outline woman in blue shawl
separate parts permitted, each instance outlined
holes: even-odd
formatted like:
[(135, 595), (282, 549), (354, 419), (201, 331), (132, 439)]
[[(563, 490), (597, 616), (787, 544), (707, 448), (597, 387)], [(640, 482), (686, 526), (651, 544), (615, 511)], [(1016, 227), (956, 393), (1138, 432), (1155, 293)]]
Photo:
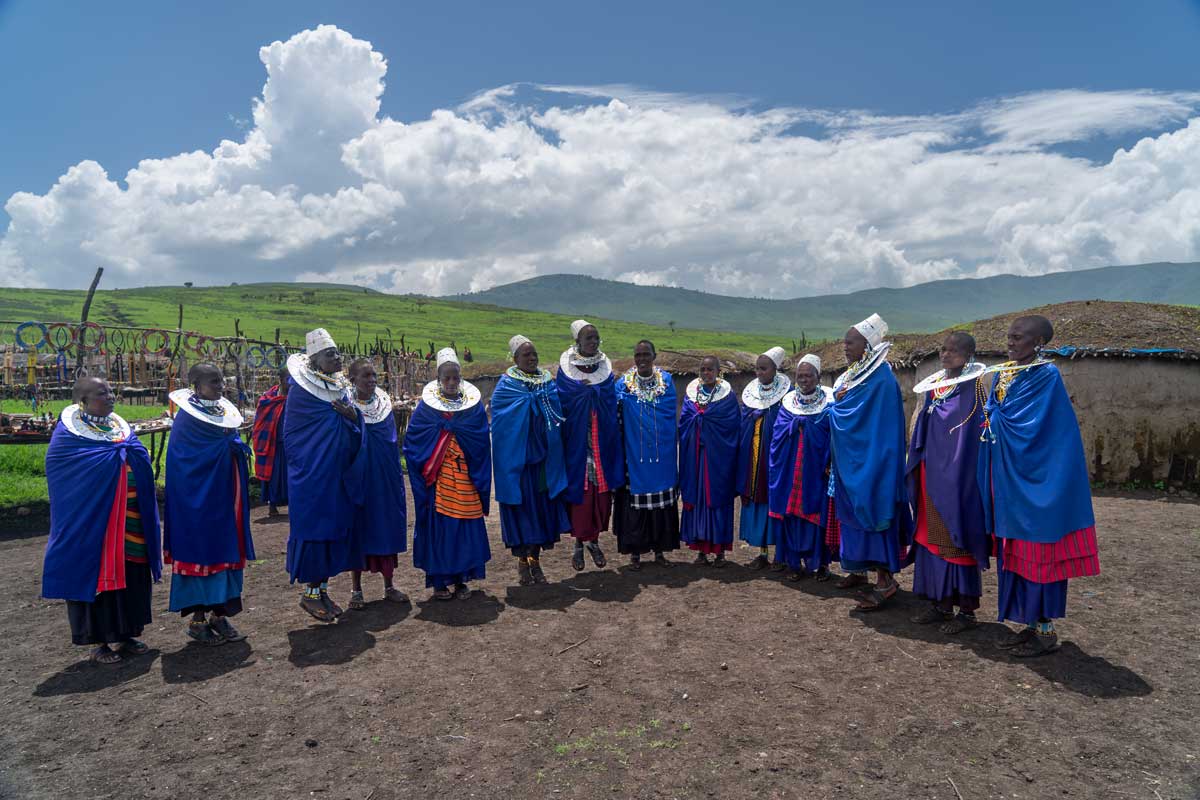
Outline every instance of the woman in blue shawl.
[(42, 597), (65, 600), (74, 645), (98, 645), (89, 656), (93, 662), (112, 666), (127, 656), (145, 654), (149, 647), (137, 639), (151, 620), (151, 587), (161, 576), (160, 531), (153, 472), (147, 451), (126, 421), (114, 413), (114, 397), (108, 382), (91, 376), (78, 379), (73, 389), (74, 404), (63, 410), (51, 438), (45, 464), (51, 514), (50, 533), (46, 548), (42, 580)]
[[(769, 567), (768, 546), (777, 545), (781, 521), (769, 515), (769, 459), (772, 434), (779, 411), (779, 404), (791, 388), (791, 380), (781, 370), (786, 352), (780, 347), (773, 347), (758, 357), (755, 364), (756, 378), (743, 389), (736, 488), (741, 500), (739, 535), (749, 546), (759, 548), (759, 553), (748, 567), (754, 571)], [(785, 567), (776, 554), (775, 571), (782, 571)]]
[(362, 439), (353, 470), (356, 491), (351, 498), (355, 504), (353, 536), (355, 541), (354, 549), (363, 559), (351, 572), (352, 588), (349, 606), (352, 610), (366, 608), (361, 579), (363, 571), (378, 573), (383, 578), (385, 600), (398, 603), (409, 603), (409, 597), (394, 586), (394, 573), (398, 563), (398, 554), (407, 550), (407, 518), (405, 488), (397, 433), (390, 395), (378, 386), (375, 364), (370, 358), (359, 358), (350, 364), (347, 373), (353, 388), (351, 399), (361, 418)]
[[(679, 446), (680, 493), (683, 503), (680, 527), (682, 540), (697, 553), (694, 564), (726, 567), (725, 553), (731, 549), (734, 535), (734, 472), (737, 462), (740, 421), (740, 409), (731, 385), (719, 376), (720, 363), (716, 356), (703, 357), (699, 369), (699, 376), (686, 387), (679, 423)], [(708, 555), (715, 556), (711, 563)]]
[(828, 580), (828, 565), (833, 558), (825, 541), (825, 532), (828, 504), (827, 490), (830, 458), (830, 434), (828, 408), (833, 391), (819, 384), (821, 360), (817, 355), (807, 354), (796, 366), (796, 388), (783, 397), (773, 431), (770, 454), (770, 477), (769, 500), (771, 516), (782, 522), (776, 551), (778, 560), (790, 569), (789, 580), (797, 582), (815, 571), (818, 581)]
[(975, 339), (962, 330), (948, 334), (939, 352), (943, 370), (934, 376), (933, 387), (926, 391), (913, 428), (907, 459), (909, 497), (917, 519), (913, 543), (906, 561), (915, 563), (913, 592), (930, 600), (932, 604), (911, 619), (918, 624), (941, 623), (938, 630), (951, 636), (978, 625), (975, 616), (982, 593), (981, 570), (987, 567), (990, 542), (984, 524), (982, 503), (976, 480), (983, 415), (982, 365), (974, 361)]
[(617, 386), (618, 405), (626, 457), (627, 485), (617, 494), (614, 527), (619, 553), (630, 555), (630, 570), (641, 569), (641, 555), (653, 552), (656, 565), (666, 567), (671, 565), (663, 553), (678, 549), (680, 540), (677, 498), (677, 448), (676, 395), (672, 375), (655, 366), (656, 349), (650, 340), (641, 340), (634, 349), (634, 366), (623, 375)]
[(284, 432), (287, 448), (290, 535), (287, 548), (287, 568), (292, 581), (306, 584), (299, 606), (319, 621), (332, 622), (344, 612), (328, 595), (328, 578), (361, 565), (361, 554), (354, 551), (353, 525), (354, 505), (351, 497), (359, 491), (354, 484), (352, 466), (363, 438), (358, 413), (350, 401), (347, 382), (342, 372), (342, 357), (328, 331), (319, 328), (306, 334), (306, 352), (289, 356), (288, 369), (292, 380), (285, 407)]
[(874, 568), (877, 580), (871, 591), (860, 596), (857, 611), (874, 611), (883, 607), (899, 590), (893, 574), (901, 568), (901, 555), (906, 552), (913, 529), (904, 478), (906, 449), (903, 403), (898, 383), (885, 357), (891, 343), (882, 341), (889, 328), (877, 313), (846, 331), (843, 350), (850, 366), (834, 383), (834, 403), (830, 410), (835, 511), (840, 529), (840, 562), (850, 574), (837, 585), (843, 589), (867, 583), (864, 572)]
[(461, 378), (459, 362), (453, 350), (446, 347), (437, 354), (437, 378), (426, 385), (406, 431), (403, 450), (410, 475), (414, 501), (413, 565), (426, 572), (426, 586), (434, 588), (434, 600), (467, 599), (472, 595), (467, 582), (485, 579), (490, 548), (484, 519), (490, 506), (492, 470), (488, 419), (477, 388)]
[(566, 494), (575, 546), (571, 566), (577, 571), (583, 570), (585, 545), (596, 568), (604, 568), (606, 560), (599, 544), (599, 533), (608, 529), (612, 512), (613, 492), (621, 486), (625, 476), (624, 458), (618, 421), (615, 379), (610, 360), (600, 349), (601, 340), (597, 328), (584, 320), (577, 320), (570, 326), (575, 343), (560, 356), (556, 383), (565, 419), (562, 428), (567, 480)]
[(518, 334), (510, 339), (509, 350), (514, 363), (499, 380), (490, 400), (495, 493), (500, 509), (501, 534), (504, 543), (518, 560), (518, 581), (520, 585), (545, 584), (547, 580), (540, 563), (541, 551), (554, 547), (562, 533), (570, 531), (570, 521), (563, 497), (567, 486), (561, 426), (564, 419), (556, 385), (550, 373), (540, 368), (537, 350), (527, 337)]
[(978, 482), (984, 504), (985, 526), (996, 537), (999, 619), (1023, 624), (1025, 628), (1004, 638), (999, 644), (1020, 658), (1054, 653), (1059, 647), (1053, 620), (1065, 616), (1068, 579), (1100, 574), (1100, 567), (1088, 472), (1077, 420), (1058, 368), (1039, 357), (1039, 350), (1053, 338), (1053, 326), (1044, 316), (1023, 316), (1012, 322), (1008, 334), (1008, 362), (999, 366), (986, 405), (985, 439), (980, 451)]
[(177, 407), (167, 449), (163, 547), (165, 561), (173, 565), (169, 610), (191, 618), (187, 636), (207, 646), (246, 639), (228, 620), (242, 611), (243, 576), (246, 562), (255, 558), (249, 519), (249, 457), (251, 452), (238, 435), (243, 416), (235, 406), (222, 396), (225, 379), (220, 369), (210, 363), (198, 363), (189, 370), (188, 380), (192, 387), (171, 392), (170, 399)]

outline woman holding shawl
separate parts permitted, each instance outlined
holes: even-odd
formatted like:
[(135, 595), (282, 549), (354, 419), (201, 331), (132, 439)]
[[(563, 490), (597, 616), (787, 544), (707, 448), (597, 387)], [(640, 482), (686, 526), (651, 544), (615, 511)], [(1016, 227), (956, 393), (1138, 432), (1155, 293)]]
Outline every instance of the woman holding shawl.
[(349, 607), (355, 610), (365, 608), (362, 580), (362, 571), (377, 573), (383, 578), (385, 600), (398, 603), (409, 603), (409, 598), (394, 586), (393, 579), (399, 553), (407, 551), (407, 514), (403, 473), (401, 467), (397, 433), (390, 396), (377, 386), (377, 374), (373, 360), (361, 357), (350, 364), (347, 373), (353, 388), (352, 401), (361, 418), (362, 440), (355, 463), (353, 484), (360, 488), (351, 498), (355, 503), (353, 536), (355, 540), (354, 550), (362, 555), (362, 561), (351, 571), (352, 587)]
[(461, 378), (459, 361), (451, 347), (437, 353), (437, 379), (427, 384), (409, 423), (403, 447), (411, 482), (415, 506), (413, 545), (413, 565), (426, 572), (426, 586), (434, 588), (434, 600), (469, 599), (468, 581), (485, 579), (490, 550), (484, 519), (489, 509), (492, 473), (488, 419), (477, 388)]
[(1059, 647), (1054, 620), (1065, 616), (1068, 579), (1100, 574), (1098, 550), (1087, 468), (1077, 420), (1058, 368), (1040, 357), (1040, 349), (1052, 340), (1053, 326), (1044, 316), (1025, 316), (1012, 321), (1008, 335), (1009, 361), (999, 367), (985, 406), (985, 437), (981, 449), (978, 478), (987, 528), (995, 533), (1000, 619), (1024, 624), (1024, 629), (1005, 638), (999, 644), (1020, 658), (1054, 653)]
[(918, 624), (941, 623), (938, 630), (951, 636), (978, 625), (975, 616), (982, 593), (981, 569), (987, 567), (990, 539), (985, 530), (982, 502), (976, 480), (983, 415), (983, 390), (979, 378), (984, 368), (974, 361), (975, 339), (963, 330), (948, 334), (940, 350), (942, 368), (937, 386), (926, 392), (915, 423), (908, 450), (907, 471), (909, 495), (916, 517), (915, 542), (906, 560), (915, 564), (913, 592), (930, 600), (932, 605), (911, 619)]
[(520, 585), (545, 584), (547, 580), (540, 563), (541, 551), (554, 547), (562, 533), (570, 531), (570, 521), (563, 497), (567, 485), (562, 436), (563, 413), (555, 383), (549, 372), (539, 367), (538, 353), (529, 338), (517, 334), (510, 339), (509, 350), (514, 363), (500, 379), (491, 397), (492, 440), (496, 498), (500, 505), (501, 534), (504, 543), (518, 560), (518, 581)]
[(771, 438), (769, 500), (771, 517), (781, 522), (776, 558), (791, 570), (788, 580), (799, 581), (814, 571), (819, 581), (828, 580), (828, 564), (833, 559), (824, 539), (828, 506), (827, 492), (830, 455), (829, 405), (833, 391), (819, 384), (821, 361), (818, 356), (809, 353), (801, 359), (796, 369), (796, 387), (783, 397)]
[(362, 554), (354, 551), (352, 533), (354, 509), (350, 488), (355, 474), (351, 469), (363, 437), (358, 414), (349, 400), (348, 383), (342, 373), (342, 357), (329, 333), (321, 327), (306, 334), (306, 352), (289, 356), (288, 369), (292, 384), (287, 395), (284, 428), (287, 449), (290, 534), (287, 549), (287, 568), (292, 581), (306, 584), (300, 603), (301, 608), (319, 621), (332, 622), (344, 612), (328, 596), (328, 578), (359, 566)]
[(596, 567), (602, 568), (607, 564), (598, 540), (600, 532), (608, 529), (612, 511), (612, 491), (620, 487), (626, 473), (617, 416), (616, 386), (611, 362), (600, 349), (601, 339), (596, 327), (581, 319), (572, 323), (571, 330), (576, 342), (560, 356), (556, 383), (565, 419), (562, 426), (567, 478), (565, 498), (568, 503), (573, 535), (576, 541), (572, 561), (575, 571), (584, 569), (584, 546), (588, 551)]
[(249, 519), (249, 450), (237, 432), (243, 417), (236, 407), (222, 396), (225, 379), (220, 369), (209, 363), (197, 363), (187, 373), (191, 387), (171, 392), (170, 399), (178, 408), (171, 430), (166, 461), (163, 550), (165, 562), (172, 565), (169, 610), (191, 618), (187, 636), (207, 646), (246, 639), (228, 620), (242, 611), (243, 573), (247, 561), (255, 558)]
[(642, 340), (634, 348), (634, 366), (623, 375), (617, 386), (618, 407), (626, 457), (627, 486), (618, 491), (614, 527), (620, 553), (630, 555), (630, 569), (641, 569), (641, 555), (653, 551), (657, 566), (671, 566), (663, 552), (678, 549), (680, 539), (677, 500), (677, 448), (676, 395), (672, 375), (655, 366), (656, 349), (650, 340)]
[[(738, 402), (730, 384), (719, 376), (720, 363), (715, 356), (705, 356), (699, 368), (699, 377), (687, 385), (679, 423), (680, 493), (684, 502), (680, 527), (683, 541), (697, 553), (694, 564), (724, 567), (727, 563), (724, 554), (732, 548), (733, 537), (734, 471), (737, 462), (740, 416)], [(711, 563), (708, 555), (715, 556)]]
[(154, 491), (154, 477), (148, 453), (126, 421), (114, 413), (114, 396), (107, 382), (94, 376), (77, 379), (72, 392), (75, 403), (63, 410), (53, 432), (46, 456), (46, 473), (51, 509), (51, 528), (45, 554), (42, 581), (42, 597), (65, 600), (74, 645), (98, 645), (89, 656), (93, 662), (106, 665), (118, 664), (125, 656), (145, 654), (149, 647), (137, 639), (151, 619), (151, 586), (160, 579), (161, 565), (158, 509)]
[[(751, 546), (759, 548), (759, 553), (749, 566), (753, 571), (769, 567), (768, 546), (777, 544), (781, 520), (771, 518), (769, 511), (769, 458), (772, 433), (782, 399), (791, 388), (791, 380), (779, 370), (784, 361), (785, 351), (780, 347), (773, 347), (758, 357), (755, 368), (756, 378), (743, 389), (736, 488), (741, 499), (740, 538)], [(775, 572), (785, 569), (776, 552)]]
[(260, 482), (263, 502), (268, 503), (268, 515), (272, 517), (279, 515), (278, 507), (287, 505), (287, 466), (283, 435), (283, 418), (289, 382), (286, 365), (279, 370), (279, 383), (271, 388), (259, 398), (254, 420), (252, 438), (255, 460), (255, 474)]
[(829, 412), (832, 436), (832, 463), (835, 511), (840, 531), (840, 563), (850, 574), (837, 585), (845, 589), (866, 583), (865, 570), (876, 569), (876, 582), (870, 593), (861, 595), (857, 611), (874, 611), (883, 608), (899, 589), (893, 573), (899, 570), (913, 529), (905, 482), (905, 423), (900, 387), (885, 358), (891, 343), (882, 341), (889, 327), (876, 313), (848, 330), (844, 338), (845, 355), (850, 367), (838, 377), (834, 387), (835, 401)]

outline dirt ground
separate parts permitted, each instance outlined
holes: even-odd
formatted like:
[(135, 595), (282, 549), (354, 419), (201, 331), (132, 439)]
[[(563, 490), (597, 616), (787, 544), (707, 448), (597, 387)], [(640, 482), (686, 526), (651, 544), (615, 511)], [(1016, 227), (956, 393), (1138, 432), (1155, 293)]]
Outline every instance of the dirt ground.
[[(249, 642), (206, 648), (186, 643), (182, 622), (166, 613), (167, 583), (155, 589), (156, 620), (144, 635), (152, 652), (114, 669), (82, 664), (84, 649), (71, 647), (64, 605), (38, 599), (43, 536), (0, 539), (0, 554), (9, 582), (0, 603), (0, 631), (9, 650), (0, 690), (0, 798), (97, 798), (393, 800), (400, 798), (939, 798), (1139, 798), (1164, 800), (1200, 797), (1200, 678), (1194, 593), (1200, 577), (1200, 505), (1129, 497), (1096, 498), (1103, 576), (1072, 582), (1064, 649), (1054, 657), (1024, 663), (991, 646), (1000, 626), (992, 621), (954, 640), (906, 621), (920, 603), (907, 592), (895, 607), (874, 615), (851, 614), (853, 600), (828, 584), (792, 584), (745, 569), (749, 550), (734, 550), (737, 564), (723, 570), (682, 565), (631, 572), (615, 566), (575, 575), (564, 544), (544, 558), (552, 586), (520, 588), (495, 526), (489, 578), (468, 602), (432, 603), (416, 572), (403, 567), (398, 582), (416, 601), (411, 607), (377, 601), (333, 626), (310, 625), (283, 570), (286, 526), (255, 512), (255, 534), (263, 561), (247, 571), (246, 613), (237, 619)], [(988, 573), (983, 619), (995, 608), (994, 577)], [(349, 579), (335, 581), (335, 597), (345, 602)], [(367, 585), (369, 600), (381, 596), (378, 577)]]

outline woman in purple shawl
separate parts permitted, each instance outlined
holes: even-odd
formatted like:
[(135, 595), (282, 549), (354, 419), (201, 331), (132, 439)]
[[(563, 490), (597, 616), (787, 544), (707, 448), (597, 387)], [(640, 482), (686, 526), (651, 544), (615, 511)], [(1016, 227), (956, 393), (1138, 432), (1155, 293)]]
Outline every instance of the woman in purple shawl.
[(89, 657), (94, 662), (106, 665), (119, 664), (126, 656), (146, 654), (148, 646), (137, 639), (151, 619), (151, 587), (161, 576), (160, 530), (153, 474), (148, 453), (127, 422), (114, 413), (114, 396), (106, 380), (86, 376), (75, 383), (73, 393), (75, 403), (62, 411), (47, 451), (45, 465), (51, 512), (50, 533), (45, 553), (42, 583), (42, 597), (65, 600), (74, 645), (98, 645)]
[(680, 528), (683, 541), (697, 553), (694, 564), (726, 567), (725, 553), (731, 550), (734, 536), (734, 471), (737, 461), (740, 415), (737, 399), (730, 384), (719, 376), (720, 364), (716, 356), (705, 356), (701, 363), (698, 377), (687, 386), (679, 422), (679, 481), (683, 507)]
[(939, 352), (943, 369), (938, 378), (942, 385), (925, 392), (922, 406), (918, 411), (908, 450), (907, 471), (909, 495), (916, 517), (915, 541), (905, 563), (915, 563), (913, 592), (930, 600), (931, 605), (911, 618), (915, 624), (941, 623), (939, 631), (952, 635), (974, 627), (982, 593), (981, 569), (987, 567), (990, 541), (984, 526), (983, 505), (975, 478), (983, 417), (982, 366), (974, 361), (975, 339), (965, 331), (956, 331), (947, 336)]

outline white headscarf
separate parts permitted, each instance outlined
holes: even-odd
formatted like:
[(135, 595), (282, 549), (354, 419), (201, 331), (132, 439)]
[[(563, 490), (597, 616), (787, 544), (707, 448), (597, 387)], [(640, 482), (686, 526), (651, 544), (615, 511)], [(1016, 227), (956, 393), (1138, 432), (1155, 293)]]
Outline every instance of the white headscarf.
[(439, 368), (445, 363), (449, 362), (458, 365), (460, 364), (455, 349), (447, 347), (438, 351), (436, 358), (436, 367)]
[(519, 348), (524, 344), (531, 343), (531, 340), (523, 335), (518, 334), (511, 337), (508, 344), (510, 356), (514, 358)]
[(819, 356), (810, 353), (805, 355), (800, 359), (799, 364), (809, 364), (813, 366), (819, 376), (821, 372), (822, 361)]
[(889, 330), (887, 323), (876, 313), (871, 315), (866, 319), (859, 323), (853, 326), (867, 341), (871, 348), (876, 348), (887, 334)]
[(784, 349), (781, 347), (775, 346), (760, 355), (768, 357), (776, 366), (778, 368), (782, 367), (786, 353)]
[(336, 345), (333, 339), (326, 329), (322, 328), (316, 328), (306, 334), (306, 355), (311, 356), (330, 348), (335, 348)]
[(581, 330), (592, 323), (582, 319), (578, 319), (572, 322), (570, 327), (573, 339), (578, 339)]

